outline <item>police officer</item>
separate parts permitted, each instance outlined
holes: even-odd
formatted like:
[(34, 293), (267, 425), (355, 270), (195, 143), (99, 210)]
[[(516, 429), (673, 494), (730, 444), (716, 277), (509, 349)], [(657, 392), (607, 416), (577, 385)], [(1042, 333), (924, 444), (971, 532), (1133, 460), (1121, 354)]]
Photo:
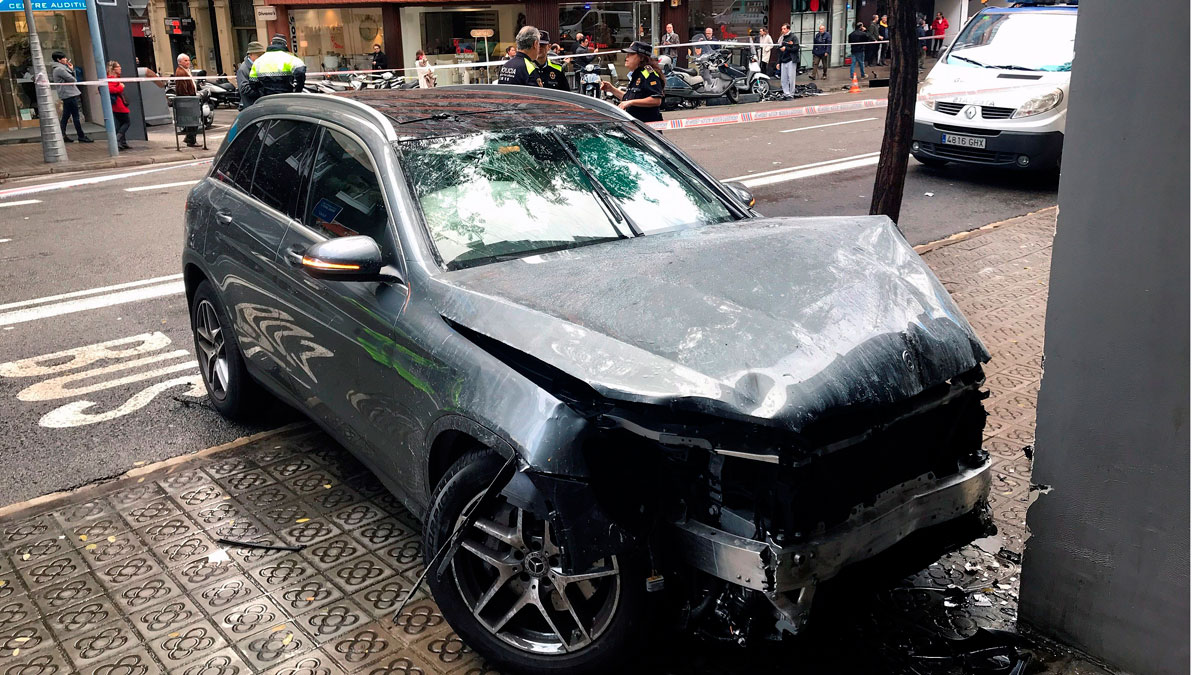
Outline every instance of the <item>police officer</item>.
[(558, 45), (549, 43), (549, 35), (547, 31), (541, 31), (540, 45), (541, 51), (539, 60), (543, 85), (545, 88), (558, 89), (564, 91), (571, 91), (564, 68), (564, 62), (560, 60), (551, 60), (550, 57), (557, 57), (561, 51)]
[(306, 74), (306, 64), (301, 60), (287, 51), (287, 41), (283, 35), (277, 33), (271, 41), (266, 52), (255, 60), (249, 74), (249, 94), (246, 98), (247, 106), (263, 96), (281, 93), (299, 92), (303, 90)]
[(620, 51), (626, 53), (625, 65), (629, 72), (630, 83), (623, 92), (608, 82), (603, 82), (601, 86), (603, 90), (621, 98), (620, 108), (627, 111), (633, 117), (644, 122), (662, 121), (660, 109), (664, 94), (664, 80), (663, 75), (653, 55), (651, 46), (646, 42), (635, 41), (628, 47)]
[(540, 34), (537, 28), (527, 25), (519, 30), (515, 38), (517, 54), (500, 66), (498, 84), (505, 84), (537, 86), (543, 86), (540, 68), (537, 61), (540, 51), (539, 42)]

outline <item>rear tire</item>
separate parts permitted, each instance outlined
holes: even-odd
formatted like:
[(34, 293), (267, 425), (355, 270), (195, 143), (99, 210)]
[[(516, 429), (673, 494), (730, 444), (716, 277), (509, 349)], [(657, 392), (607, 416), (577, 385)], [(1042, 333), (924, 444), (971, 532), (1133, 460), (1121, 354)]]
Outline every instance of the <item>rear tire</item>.
[(259, 412), (267, 398), (266, 393), (248, 374), (230, 321), (223, 305), (210, 282), (206, 280), (200, 283), (193, 295), (190, 314), (195, 351), (210, 403), (222, 416), (234, 421), (248, 421), (253, 413)]
[[(504, 670), (550, 675), (615, 671), (637, 662), (650, 627), (644, 565), (636, 560), (613, 556), (592, 567), (589, 580), (570, 581), (557, 564), (560, 548), (547, 523), (500, 498), (498, 503), (483, 507), (477, 525), (469, 530), (441, 579), (431, 570), (428, 579), (431, 594), (452, 628), (490, 663)], [(424, 529), (424, 557), (429, 562), (470, 506), (482, 495), (503, 464), (502, 458), (489, 450), (478, 450), (463, 456), (448, 470), (435, 491)]]

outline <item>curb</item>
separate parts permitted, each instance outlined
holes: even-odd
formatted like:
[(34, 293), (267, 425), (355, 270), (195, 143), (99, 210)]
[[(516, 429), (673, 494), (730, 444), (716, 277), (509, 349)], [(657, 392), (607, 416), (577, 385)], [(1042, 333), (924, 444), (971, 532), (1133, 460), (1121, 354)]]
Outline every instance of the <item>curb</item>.
[(164, 460), (135, 467), (119, 475), (100, 479), (69, 490), (59, 491), (0, 507), (0, 519), (5, 519), (30, 509), (86, 492), (93, 489), (133, 478), (140, 478), (139, 482), (151, 474), (224, 451), (294, 431), (306, 429), (315, 430), (316, 426), (306, 421), (301, 421), (236, 439), (227, 443), (184, 454)]
[(114, 168), (132, 167), (153, 164), (161, 164), (200, 159), (208, 159), (215, 155), (215, 149), (201, 153), (195, 152), (178, 152), (172, 156), (120, 157), (110, 159), (87, 162), (46, 165), (39, 166), (34, 168), (0, 172), (0, 184), (10, 179), (46, 175), (53, 175)]
[(987, 233), (993, 230), (1022, 221), (1029, 217), (1044, 214), (1058, 209), (1057, 205), (1049, 207), (1001, 221), (951, 235), (945, 238), (913, 247), (916, 252), (921, 255), (937, 250), (946, 246), (964, 241)]

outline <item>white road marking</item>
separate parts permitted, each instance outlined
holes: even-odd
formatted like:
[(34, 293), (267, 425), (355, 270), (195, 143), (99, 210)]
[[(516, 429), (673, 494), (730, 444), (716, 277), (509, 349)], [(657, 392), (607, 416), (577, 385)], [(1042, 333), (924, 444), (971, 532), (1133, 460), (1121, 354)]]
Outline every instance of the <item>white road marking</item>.
[(0, 238), (0, 243), (8, 243), (12, 241), (12, 239), (8, 238), (2, 238), (1, 240)]
[(183, 281), (174, 281), (151, 286), (145, 286), (106, 294), (87, 297), (0, 313), (0, 326), (38, 320), (61, 315), (183, 293), (185, 289)]
[(867, 118), (823, 124), (805, 127), (783, 130), (779, 133), (789, 133), (798, 131), (822, 128), (856, 123), (876, 120), (880, 118), (872, 117), (871, 118)]
[(0, 200), (16, 196), (102, 183), (154, 173), (192, 167), (211, 163), (211, 159), (203, 159), (174, 165), (121, 173), (71, 179), (57, 182), (38, 185), (0, 190)]
[(34, 204), (41, 203), (41, 200), (35, 199), (30, 199), (26, 200), (22, 200), (10, 202), (0, 202), (0, 208), (18, 206)]
[(124, 191), (129, 192), (135, 192), (170, 188), (195, 185), (198, 181), (196, 180), (190, 180), (188, 181), (181, 181), (154, 185), (125, 188)]
[(798, 167), (793, 171), (755, 178), (742, 181), (749, 188), (791, 181), (863, 167), (876, 166), (879, 160), (878, 152), (872, 156), (807, 168)]
[(817, 162), (804, 165), (760, 172), (745, 175), (723, 180), (734, 181), (744, 181), (752, 179), (757, 179), (773, 175), (788, 173), (796, 171), (846, 162), (856, 160), (870, 158), (878, 158), (879, 152), (874, 152)]
[(136, 281), (66, 293), (4, 304), (0, 304), (0, 311), (49, 303), (62, 300), (92, 295), (98, 295), (140, 286), (144, 286), (183, 279), (183, 274), (174, 274), (161, 277), (152, 278)]
[(74, 401), (48, 412), (39, 421), (39, 425), (48, 428), (70, 428), (108, 421), (132, 413), (146, 406), (161, 393), (187, 384), (190, 388), (180, 395), (197, 398), (206, 396), (207, 392), (201, 376), (197, 374), (183, 376), (153, 384), (136, 393), (116, 408), (104, 412), (92, 413), (87, 411), (98, 404), (87, 400)]

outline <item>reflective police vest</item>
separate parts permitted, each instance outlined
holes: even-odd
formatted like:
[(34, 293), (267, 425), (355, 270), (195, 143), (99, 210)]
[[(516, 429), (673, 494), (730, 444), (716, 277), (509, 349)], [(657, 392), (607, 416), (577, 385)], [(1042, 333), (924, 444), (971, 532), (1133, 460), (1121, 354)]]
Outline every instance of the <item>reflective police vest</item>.
[(307, 66), (302, 60), (286, 51), (278, 51), (268, 51), (255, 60), (249, 74), (251, 83), (258, 87), (260, 95), (295, 92), (302, 90)]
[(502, 65), (499, 70), (498, 83), (537, 86), (543, 86), (540, 68), (536, 62), (530, 59), (523, 53), (519, 53)]
[(542, 74), (543, 86), (558, 89), (565, 91), (571, 91), (561, 64), (548, 60), (546, 64), (542, 68)]

